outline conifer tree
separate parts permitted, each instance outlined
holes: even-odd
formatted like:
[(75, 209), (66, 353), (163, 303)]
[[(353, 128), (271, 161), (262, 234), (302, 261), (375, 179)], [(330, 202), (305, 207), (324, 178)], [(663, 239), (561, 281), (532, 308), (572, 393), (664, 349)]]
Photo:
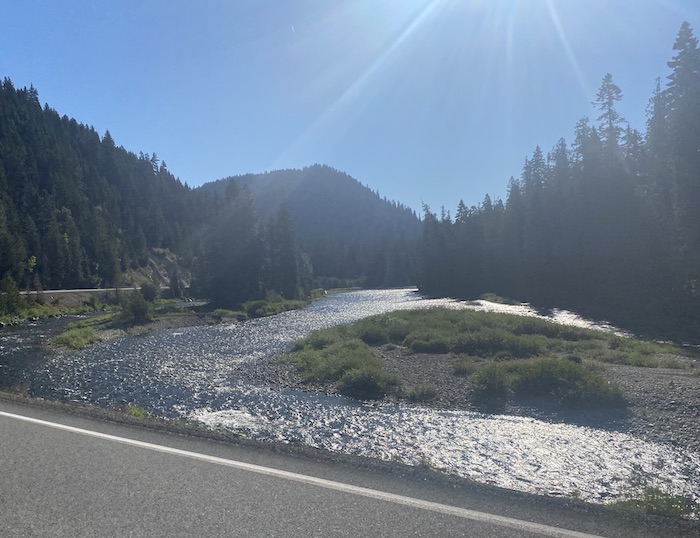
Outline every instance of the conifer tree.
[(622, 91), (614, 82), (611, 74), (607, 73), (603, 78), (601, 86), (596, 95), (596, 99), (593, 103), (601, 114), (597, 119), (605, 146), (609, 148), (617, 148), (623, 132), (623, 126), (625, 119), (616, 111), (615, 104), (622, 99)]

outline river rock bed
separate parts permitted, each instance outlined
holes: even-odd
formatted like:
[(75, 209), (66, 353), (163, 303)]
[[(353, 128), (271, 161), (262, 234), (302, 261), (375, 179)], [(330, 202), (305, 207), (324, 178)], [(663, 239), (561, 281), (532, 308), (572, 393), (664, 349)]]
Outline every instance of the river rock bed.
[(612, 380), (620, 385), (627, 399), (629, 413), (618, 429), (639, 437), (686, 448), (700, 453), (700, 376), (698, 367), (687, 370), (660, 368), (647, 368), (619, 365), (604, 365)]
[[(623, 409), (556, 411), (510, 404), (502, 411), (506, 414), (536, 418), (540, 420), (569, 423), (625, 433), (650, 441), (684, 448), (700, 453), (700, 368), (694, 367), (687, 369), (652, 368), (610, 364), (600, 364), (607, 377), (620, 386), (628, 404)], [(469, 381), (466, 376), (455, 375), (453, 371), (453, 357), (448, 354), (410, 353), (397, 347), (386, 346), (377, 350), (390, 372), (398, 376), (405, 390), (429, 386), (435, 388), (435, 397), (419, 403), (430, 408), (456, 410), (474, 410), (471, 404)], [(287, 387), (334, 393), (333, 386), (304, 384), (291, 365), (274, 360), (263, 360), (249, 370), (252, 383), (270, 383)]]

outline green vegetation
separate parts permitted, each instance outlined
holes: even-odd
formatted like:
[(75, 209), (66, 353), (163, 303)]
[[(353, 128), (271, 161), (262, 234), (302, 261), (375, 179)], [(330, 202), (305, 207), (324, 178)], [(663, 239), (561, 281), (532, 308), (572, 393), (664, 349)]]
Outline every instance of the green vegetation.
[(151, 282), (145, 282), (140, 288), (140, 292), (144, 299), (148, 302), (152, 303), (158, 299), (160, 291), (156, 285)]
[(89, 327), (94, 327), (100, 325), (105, 325), (114, 321), (114, 314), (110, 313), (94, 316), (71, 323), (67, 327), (67, 329), (71, 329)]
[(436, 385), (426, 384), (410, 388), (401, 395), (412, 402), (425, 402), (433, 400), (437, 395), (437, 389)]
[(225, 319), (233, 319), (242, 320), (247, 318), (247, 314), (243, 311), (238, 311), (227, 309), (221, 308), (217, 308), (212, 312), (212, 316), (216, 318), (221, 321)]
[(399, 389), (398, 379), (384, 369), (381, 359), (376, 356), (367, 344), (356, 338), (339, 339), (340, 327), (335, 330), (314, 332), (305, 340), (297, 343), (295, 353), (289, 358), (298, 368), (307, 382), (326, 383), (336, 383), (340, 393), (362, 399), (376, 399)]
[(646, 486), (641, 496), (628, 500), (616, 502), (614, 506), (630, 510), (668, 517), (679, 518), (697, 518), (700, 514), (700, 504), (687, 497), (665, 493), (660, 488), (653, 486)]
[(81, 327), (75, 327), (71, 328), (59, 335), (54, 340), (56, 344), (67, 347), (71, 349), (82, 349), (94, 343), (101, 341), (100, 337), (98, 336), (93, 328), (89, 326), (83, 326)]
[(120, 305), (120, 318), (123, 323), (142, 324), (148, 323), (154, 319), (153, 304), (145, 299), (144, 295), (140, 292), (136, 290), (122, 298)]
[(491, 292), (488, 292), (481, 295), (479, 299), (490, 302), (494, 303), (511, 305), (515, 305), (520, 304), (520, 302), (507, 298), (501, 296)]
[[(297, 365), (307, 382), (337, 383), (348, 371), (360, 369), (386, 373), (374, 348), (382, 346), (402, 349), (410, 353), (435, 354), (452, 354), (455, 375), (469, 377), (473, 403), (485, 407), (498, 407), (510, 401), (557, 408), (582, 407), (614, 407), (624, 405), (624, 400), (619, 389), (604, 378), (599, 363), (610, 362), (651, 366), (685, 366), (675, 355), (683, 355), (682, 350), (670, 345), (636, 340), (598, 331), (557, 324), (537, 318), (466, 310), (432, 309), (394, 312), (362, 319), (349, 326), (341, 326), (314, 332), (294, 345), (290, 360)], [(427, 401), (436, 397), (437, 388), (432, 386), (413, 387), (402, 392), (393, 378), (384, 391), (377, 391), (378, 395), (390, 392), (414, 401)]]
[(244, 305), (246, 315), (250, 318), (264, 317), (279, 314), (283, 312), (302, 308), (308, 305), (310, 301), (302, 300), (287, 300), (281, 299), (272, 301), (262, 300), (246, 302)]
[(8, 313), (0, 315), (0, 324), (7, 324), (21, 322), (27, 320), (39, 319), (53, 317), (70, 314), (75, 315), (98, 311), (102, 309), (102, 305), (95, 303), (95, 305), (87, 304), (77, 307), (68, 307), (58, 304), (53, 304), (39, 303), (24, 296), (21, 305), (11, 314)]
[(243, 303), (240, 309), (234, 310), (223, 308), (217, 308), (213, 310), (212, 315), (220, 320), (227, 319), (235, 319), (241, 321), (246, 319), (250, 319), (270, 316), (275, 315), (292, 310), (300, 309), (308, 305), (310, 301), (306, 300), (286, 300), (280, 297), (276, 297), (271, 299), (250, 301)]
[(575, 362), (552, 358), (539, 358), (524, 360), (514, 360), (486, 364), (474, 372), (471, 378), (474, 400), (477, 404), (497, 407), (510, 398), (516, 401), (527, 403), (543, 399), (550, 405), (569, 408), (579, 407), (594, 408), (618, 407), (624, 405), (624, 399), (619, 388), (607, 382), (601, 374)]
[(128, 403), (124, 408), (124, 412), (129, 416), (133, 418), (142, 419), (148, 417), (148, 412), (144, 409), (133, 404)]

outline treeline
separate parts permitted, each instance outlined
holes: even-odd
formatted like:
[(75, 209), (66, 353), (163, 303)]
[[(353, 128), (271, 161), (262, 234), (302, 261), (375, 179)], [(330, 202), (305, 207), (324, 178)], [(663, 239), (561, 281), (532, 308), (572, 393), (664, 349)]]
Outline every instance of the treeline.
[(299, 248), (289, 214), (284, 206), (264, 224), (259, 217), (249, 190), (238, 186), (235, 182), (230, 182), (212, 217), (202, 232), (202, 249), (195, 263), (193, 290), (202, 296), (209, 297), (214, 305), (232, 307), (247, 301), (277, 295), (285, 299), (298, 299), (308, 296), (312, 283), (312, 269), (307, 257)]
[(593, 103), (598, 115), (594, 124), (585, 117), (576, 124), (574, 141), (570, 146), (561, 138), (546, 155), (538, 146), (525, 163), (519, 179), (511, 178), (506, 203), (486, 197), (477, 207), (467, 207), (460, 201), (455, 218), (444, 212), (438, 216), (426, 207), (419, 258), (421, 291), (432, 294), (473, 298), (488, 291), (545, 306), (569, 307), (644, 331), (693, 330), (700, 313), (699, 283), (700, 275), (700, 53), (690, 24), (683, 22), (674, 45), (674, 55), (668, 63), (671, 71), (664, 86), (659, 79), (648, 108), (645, 134), (631, 128), (615, 108), (623, 93), (607, 73)]

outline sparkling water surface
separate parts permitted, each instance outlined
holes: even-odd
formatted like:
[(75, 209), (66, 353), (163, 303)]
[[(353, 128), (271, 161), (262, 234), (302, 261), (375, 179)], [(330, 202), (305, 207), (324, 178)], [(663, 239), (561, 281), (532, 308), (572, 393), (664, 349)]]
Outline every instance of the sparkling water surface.
[(259, 366), (262, 358), (283, 354), (295, 340), (315, 330), (394, 310), (437, 307), (472, 308), (547, 317), (561, 323), (615, 330), (582, 319), (567, 311), (553, 310), (544, 316), (526, 305), (503, 305), (482, 301), (467, 303), (443, 299), (424, 299), (413, 290), (355, 291), (326, 297), (301, 310), (240, 323), (161, 330), (144, 336), (119, 338), (80, 352), (61, 353), (52, 358), (46, 368), (35, 376), (32, 393), (109, 405), (132, 403), (160, 416), (193, 420), (214, 428), (224, 428), (252, 438), (285, 442), (298, 442), (328, 450), (423, 465), (482, 482), (527, 492), (556, 495), (573, 495), (589, 501), (605, 502), (638, 494), (645, 484), (700, 501), (700, 454), (642, 440), (620, 433), (504, 415), (487, 415), (465, 411), (442, 411), (409, 404), (362, 404), (351, 399), (251, 382), (249, 371)]

